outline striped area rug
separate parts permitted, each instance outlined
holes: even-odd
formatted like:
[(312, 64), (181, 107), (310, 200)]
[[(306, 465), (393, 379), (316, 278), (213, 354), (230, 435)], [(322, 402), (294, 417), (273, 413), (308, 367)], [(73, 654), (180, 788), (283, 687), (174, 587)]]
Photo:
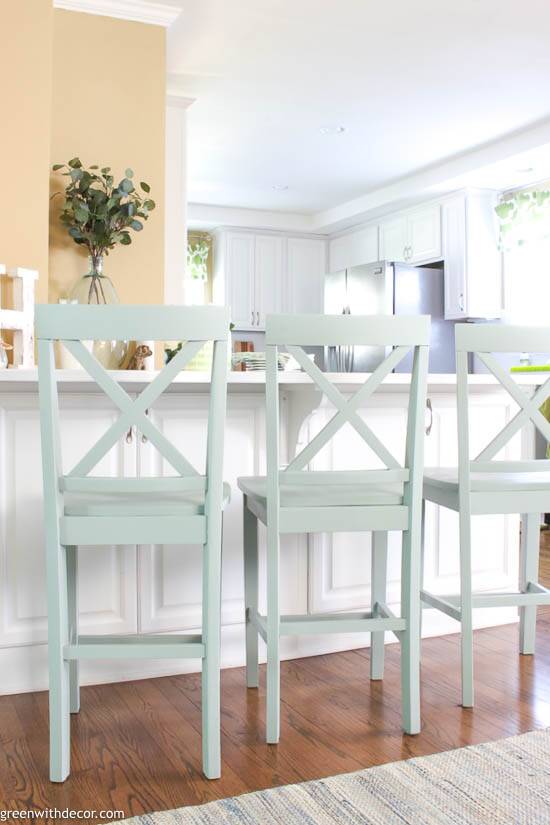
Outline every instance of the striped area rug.
[(361, 771), (296, 785), (284, 786), (201, 805), (136, 817), (125, 822), (134, 825), (544, 825), (550, 822), (550, 730), (534, 732), (490, 743), (390, 764)]

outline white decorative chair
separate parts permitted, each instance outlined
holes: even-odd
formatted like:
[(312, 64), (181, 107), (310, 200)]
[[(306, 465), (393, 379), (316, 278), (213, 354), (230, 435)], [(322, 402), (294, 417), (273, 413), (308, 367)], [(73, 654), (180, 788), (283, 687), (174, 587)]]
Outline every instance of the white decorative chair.
[[(222, 481), (223, 442), (225, 420), (229, 311), (220, 307), (118, 306), (48, 305), (36, 307), (36, 335), (38, 343), (47, 566), (50, 715), (50, 775), (53, 782), (64, 782), (70, 771), (70, 713), (79, 711), (78, 660), (85, 658), (202, 658), (203, 767), (207, 778), (220, 777), (220, 607), (222, 512), (231, 491)], [(127, 543), (203, 544), (203, 614), (201, 635), (84, 636), (79, 634), (77, 604), (77, 545), (123, 544)], [(146, 412), (206, 341), (214, 341), (205, 471), (199, 473), (147, 417)], [(119, 418), (69, 473), (63, 472), (53, 343), (60, 340), (121, 411)], [(185, 340), (187, 344), (134, 401), (83, 345), (84, 340)], [(178, 473), (175, 477), (149, 478), (106, 478), (90, 475), (96, 464), (134, 424)]]
[[(267, 742), (277, 743), (280, 735), (280, 636), (309, 633), (372, 632), (371, 678), (382, 678), (385, 631), (393, 631), (401, 643), (403, 726), (408, 734), (420, 732), (419, 666), (421, 511), (423, 460), (423, 430), (430, 323), (429, 317), (280, 315), (267, 317), (266, 332), (267, 477), (243, 477), (237, 482), (244, 495), (244, 530), (247, 687), (258, 687), (258, 633), (267, 644)], [(373, 592), (371, 612), (281, 616), (279, 604), (279, 534), (288, 533), (335, 532), (340, 531), (373, 531)], [(283, 471), (279, 467), (279, 408), (277, 359), (279, 347), (285, 347), (336, 407), (335, 415)], [(391, 371), (412, 349), (414, 356), (408, 412), (406, 447), (403, 463), (399, 463), (357, 412)], [(396, 347), (348, 401), (304, 353), (303, 345)], [(304, 468), (347, 421), (353, 427), (382, 462), (383, 470), (311, 472)], [(394, 615), (385, 603), (387, 530), (403, 531), (401, 617)], [(258, 518), (267, 526), (267, 616), (258, 613)]]
[[(425, 606), (437, 608), (461, 623), (462, 706), (471, 708), (474, 703), (473, 658), (473, 608), (518, 606), (520, 610), (520, 651), (524, 654), (534, 654), (537, 605), (550, 604), (550, 591), (538, 584), (540, 514), (550, 511), (550, 460), (507, 461), (496, 458), (513, 436), (531, 422), (550, 443), (550, 425), (539, 409), (550, 393), (550, 377), (530, 398), (499, 363), (493, 353), (530, 352), (550, 352), (550, 329), (490, 324), (460, 324), (455, 327), (456, 343), (458, 425), (458, 468), (427, 469), (424, 478), (424, 500), (459, 512), (460, 550), (460, 595), (436, 595), (423, 590), (422, 599)], [(472, 594), (472, 574), (471, 517), (480, 514), (501, 514), (522, 513), (522, 530), (519, 593)], [(519, 406), (517, 414), (500, 430), (474, 459), (470, 459), (469, 435), (468, 356), (471, 352), (476, 355)]]

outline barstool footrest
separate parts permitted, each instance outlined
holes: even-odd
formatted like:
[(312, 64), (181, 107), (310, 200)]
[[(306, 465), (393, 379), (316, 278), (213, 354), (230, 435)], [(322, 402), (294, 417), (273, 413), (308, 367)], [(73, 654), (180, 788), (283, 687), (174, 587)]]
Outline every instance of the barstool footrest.
[[(472, 595), (472, 608), (505, 607), (509, 606), (522, 607), (544, 605), (550, 605), (550, 590), (535, 582), (529, 582), (525, 592), (486, 593)], [(461, 620), (460, 595), (435, 595), (423, 590), (421, 590), (421, 599), (425, 606), (437, 608), (458, 621)]]
[(65, 646), (63, 652), (65, 660), (91, 659), (102, 658), (108, 659), (157, 658), (203, 658), (205, 653), (205, 646), (202, 641), (202, 635), (183, 635), (141, 636), (80, 636), (76, 642)]
[[(310, 634), (360, 632), (403, 631), (406, 627), (406, 619), (397, 617), (389, 612), (386, 617), (375, 615), (371, 612), (363, 613), (340, 613), (289, 615), (280, 616), (279, 636)], [(248, 619), (258, 631), (265, 641), (267, 637), (267, 617), (260, 615), (255, 609), (248, 609)]]

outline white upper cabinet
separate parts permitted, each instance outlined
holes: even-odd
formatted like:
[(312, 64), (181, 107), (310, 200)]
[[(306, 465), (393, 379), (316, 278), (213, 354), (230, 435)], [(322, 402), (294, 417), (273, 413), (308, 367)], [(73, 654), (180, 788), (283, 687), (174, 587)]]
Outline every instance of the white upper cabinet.
[(407, 217), (407, 228), (409, 251), (408, 262), (414, 264), (441, 259), (442, 250), (441, 235), (441, 208), (439, 204), (420, 208), (410, 212)]
[(231, 317), (236, 329), (242, 331), (264, 331), (266, 314), (284, 312), (321, 312), (323, 307), (324, 279), (326, 268), (326, 243), (324, 239), (289, 237), (273, 233), (258, 234), (244, 231), (221, 230), (215, 233), (213, 298), (215, 303), (228, 305), (231, 309)]
[(329, 244), (329, 272), (334, 273), (349, 268), (374, 262), (379, 259), (378, 240), (378, 225), (371, 225), (331, 240)]
[(283, 311), (290, 313), (322, 313), (324, 301), (324, 280), (326, 272), (326, 242), (321, 239), (299, 238), (287, 238), (287, 257), (285, 294), (283, 298)]
[(231, 318), (237, 329), (244, 329), (252, 326), (255, 319), (253, 314), (254, 310), (254, 236), (243, 233), (229, 232), (226, 239), (227, 285), (227, 302), (231, 308), (232, 313)]
[(502, 312), (502, 289), (501, 256), (498, 250), (494, 210), (496, 196), (492, 193), (467, 193), (463, 192), (443, 202), (442, 210), (443, 226), (443, 255), (445, 263), (445, 317), (449, 319), (474, 318), (499, 318)]
[(405, 261), (407, 253), (407, 222), (405, 216), (401, 215), (384, 221), (380, 224), (380, 259), (391, 261)]
[(417, 208), (382, 221), (380, 225), (380, 259), (418, 264), (431, 262), (441, 259), (442, 248), (441, 241), (441, 208), (439, 204), (432, 204)]
[(254, 309), (255, 315), (254, 319), (256, 328), (264, 329), (266, 313), (281, 312), (282, 302), (283, 283), (284, 237), (270, 235), (255, 235), (255, 290)]

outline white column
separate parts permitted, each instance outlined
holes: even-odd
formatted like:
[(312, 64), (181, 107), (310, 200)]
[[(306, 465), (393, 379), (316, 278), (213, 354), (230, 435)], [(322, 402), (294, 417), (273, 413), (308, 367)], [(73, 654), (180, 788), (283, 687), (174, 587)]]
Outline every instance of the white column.
[(167, 99), (165, 134), (165, 255), (164, 300), (165, 304), (185, 304), (184, 283), (186, 260), (187, 216), (187, 175), (186, 152), (186, 111), (194, 99), (168, 94)]

